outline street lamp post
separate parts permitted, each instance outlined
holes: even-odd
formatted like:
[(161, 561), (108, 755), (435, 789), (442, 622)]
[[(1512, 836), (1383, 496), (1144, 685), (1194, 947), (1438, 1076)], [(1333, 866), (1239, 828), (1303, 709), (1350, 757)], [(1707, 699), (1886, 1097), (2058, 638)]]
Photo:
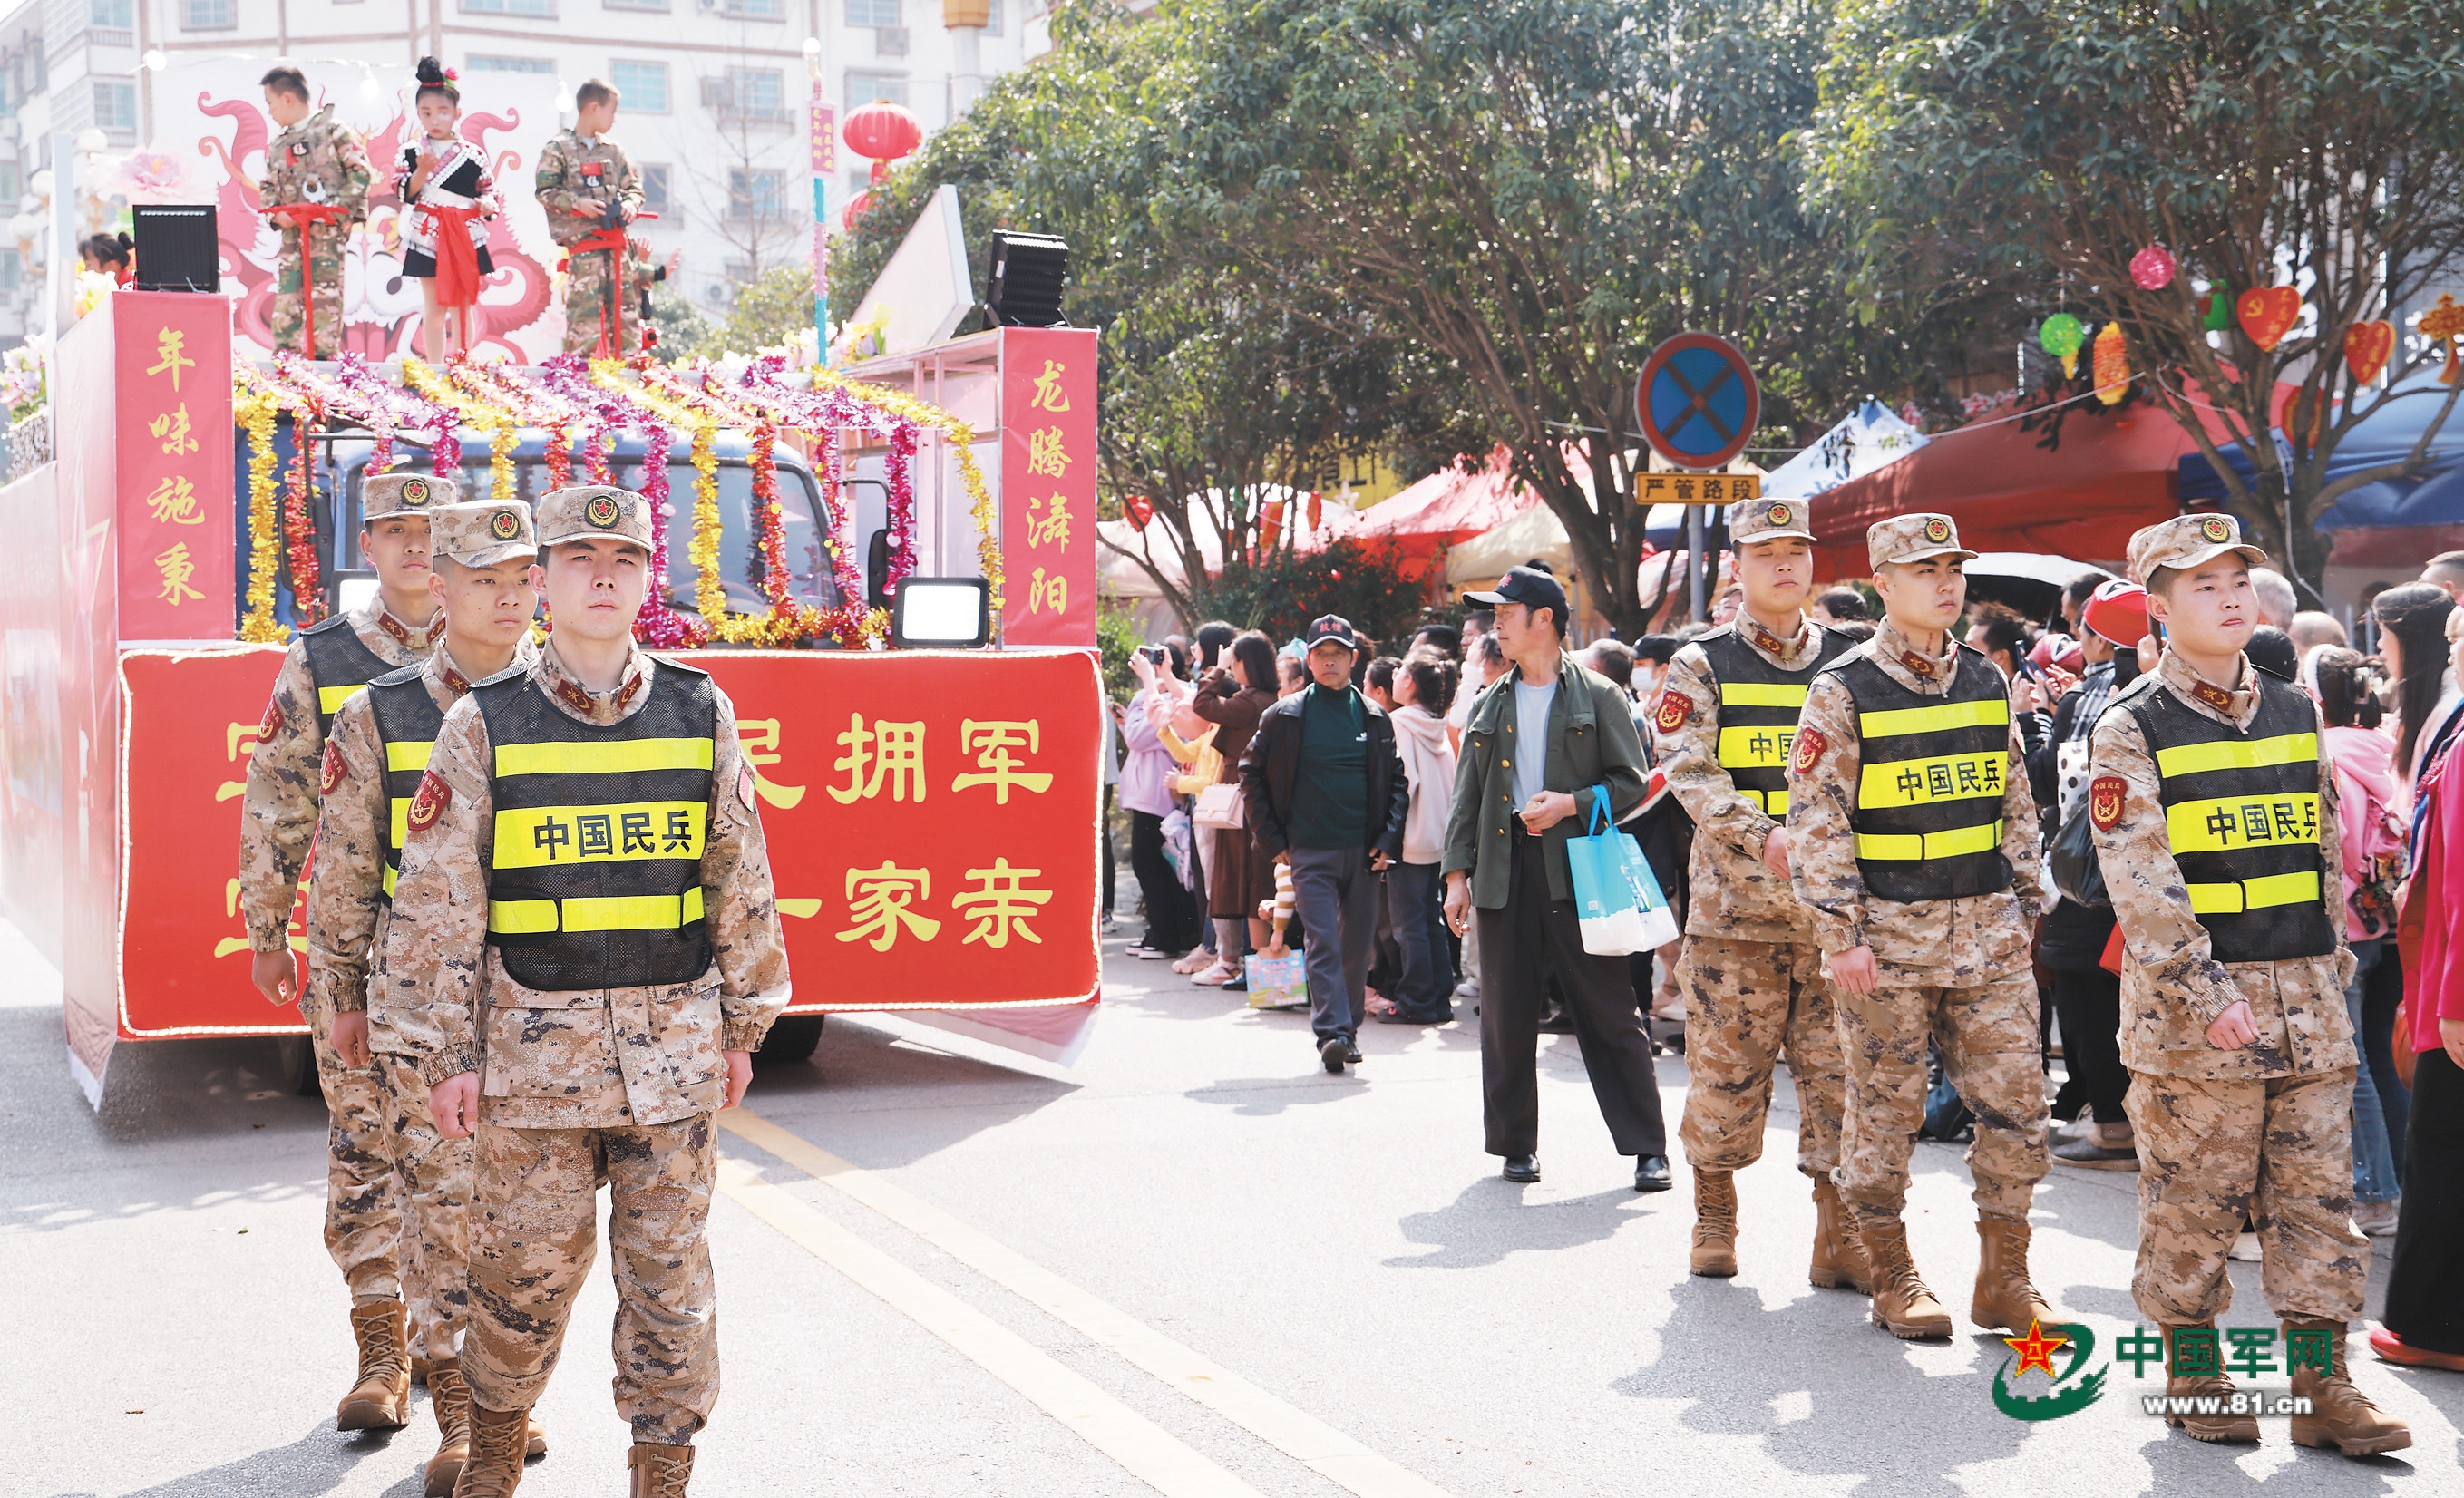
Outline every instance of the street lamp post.
[(818, 32), (806, 38), (803, 48), (812, 81), (809, 107), (809, 167), (812, 183), (813, 235), (812, 252), (816, 366), (827, 363), (828, 348), (827, 185), (835, 170), (836, 129), (834, 109), (826, 99), (825, 40)]

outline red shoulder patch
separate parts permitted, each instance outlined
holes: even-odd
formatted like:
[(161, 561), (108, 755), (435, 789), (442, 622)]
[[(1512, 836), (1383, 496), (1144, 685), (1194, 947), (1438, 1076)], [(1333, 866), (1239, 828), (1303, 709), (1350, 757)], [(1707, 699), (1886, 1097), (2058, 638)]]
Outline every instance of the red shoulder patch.
[(425, 773), (406, 818), (407, 827), (414, 831), (424, 830), (434, 824), (451, 804), (451, 788), (431, 769)]
[(1654, 716), (1654, 726), (1661, 733), (1672, 733), (1683, 727), (1695, 707), (1691, 698), (1683, 693), (1671, 690), (1662, 692), (1661, 703)]
[(755, 811), (756, 775), (749, 763), (740, 763), (737, 791), (738, 800), (748, 813)]
[(270, 700), (257, 731), (260, 741), (269, 740), (283, 730), (287, 721), (278, 698)]
[(320, 779), (319, 795), (330, 795), (348, 774), (348, 765), (336, 742), (328, 740), (325, 749)]
[(2089, 809), (2093, 826), (2100, 830), (2110, 830), (2122, 818), (2127, 786), (2122, 777), (2115, 775), (2102, 775), (2094, 779), (2089, 789)]
[(1828, 747), (1827, 740), (1817, 729), (1800, 728), (1796, 734), (1791, 768), (1793, 774), (1801, 775), (1809, 773), (1817, 763)]

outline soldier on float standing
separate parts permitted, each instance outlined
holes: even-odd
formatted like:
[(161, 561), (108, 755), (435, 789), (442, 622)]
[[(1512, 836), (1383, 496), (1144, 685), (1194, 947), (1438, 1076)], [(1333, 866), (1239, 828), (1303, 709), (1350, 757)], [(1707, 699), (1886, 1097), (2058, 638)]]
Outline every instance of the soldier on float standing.
[[(2369, 1248), (2351, 1223), (2351, 1105), (2358, 1058), (2343, 994), (2349, 975), (2334, 774), (2321, 751), (2321, 715), (2308, 694), (2254, 668), (2242, 651), (2260, 614), (2249, 569), (2266, 560), (2230, 517), (2177, 517), (2135, 536), (2128, 560), (2167, 637), (2157, 668), (2118, 695), (2098, 720), (2090, 751), (2089, 813), (2100, 865), (2123, 940), (2122, 1056), (2131, 1074), (2125, 1100), (2142, 1162), (2140, 1233), (2132, 1293), (2141, 1312), (2164, 1327), (2170, 1396), (2233, 1396), (2213, 1321), (2232, 1302), (2227, 1255), (2246, 1214), (2258, 1225), (2265, 1298), (2283, 1324), (2292, 1394), (2314, 1403), (2289, 1421), (2295, 1443), (2368, 1456), (2409, 1446), (2409, 1428), (2377, 1409), (2347, 1377), (2345, 1329), (2364, 1310)], [(2203, 1442), (2258, 1442), (2254, 1415), (2169, 1415), (2167, 1421)]]
[(338, 1409), (339, 1429), (392, 1428), (405, 1423), (412, 1366), (406, 1339), (400, 1201), (383, 1135), (385, 1108), (379, 1077), (365, 1060), (347, 1060), (332, 1044), (335, 1015), (313, 987), (302, 993), (287, 932), (319, 814), (320, 765), (332, 717), (366, 682), (424, 659), (433, 642), (436, 607), (429, 587), (429, 511), (453, 501), (451, 479), (390, 473), (369, 476), (363, 485), (361, 553), (378, 576), (379, 591), (367, 604), (302, 630), (285, 655), (249, 762), (239, 865), (240, 900), (252, 948), (251, 981), (275, 1004), (299, 1000), (331, 1118), (325, 1241), (354, 1297), (351, 1318), (359, 1357), (358, 1377)]
[(1977, 1118), (1969, 1156), (1982, 1251), (1969, 1313), (1979, 1327), (2021, 1333), (2056, 1314), (2028, 1279), (2029, 1215), (2034, 1187), (2048, 1169), (2037, 999), (2028, 955), (2040, 870), (2037, 822), (2004, 680), (1985, 657), (1947, 633), (1965, 606), (1964, 550), (1948, 517), (1916, 513), (1871, 526), (1868, 557), (1886, 617), (1870, 641), (1818, 672), (1802, 713), (1790, 764), (1789, 849), (1797, 895), (1812, 909), (1838, 1008), (1846, 1084), (1838, 1185), (1869, 1258), (1874, 1321), (1901, 1338), (1948, 1337), (1951, 1317), (1917, 1274), (1903, 1220), (1913, 1137), (1924, 1118), (1929, 1040), (1941, 1044), (1949, 1078)]
[[(331, 1045), (351, 1067), (375, 1069), (384, 1106), (381, 1151), (394, 1172), (401, 1216), (400, 1253), (411, 1356), (424, 1366), (441, 1444), (424, 1469), (426, 1498), (450, 1494), (469, 1451), (469, 1397), (459, 1372), (458, 1346), (466, 1316), (467, 1208), (472, 1191), (473, 1149), (468, 1139), (443, 1139), (427, 1114), (428, 1090), (396, 1037), (370, 1029), (366, 997), (401, 866), (397, 831), (403, 826), (445, 713), (478, 682), (530, 662), (537, 654), (528, 636), (539, 597), (529, 578), (538, 554), (530, 512), (523, 504), (488, 502), (437, 507), (429, 512), (431, 589), (441, 610), (442, 639), (423, 663), (379, 676), (342, 705), (327, 737), (307, 914), (310, 985), (332, 1019)], [(527, 1455), (544, 1455), (545, 1434), (535, 1426), (528, 1432)]]
[[(296, 67), (276, 66), (260, 78), (268, 113), (280, 129), (266, 147), (266, 178), (257, 186), (262, 205), (335, 205), (344, 209), (340, 218), (321, 218), (306, 226), (277, 215), (280, 242), (275, 291), (268, 326), (276, 347), (297, 349), (318, 360), (338, 356), (343, 328), (343, 250), (352, 226), (362, 222), (374, 173), (360, 137), (334, 118), (334, 105), (313, 112), (305, 77)], [(305, 351), (307, 288), (313, 288), (315, 351)]]
[(440, 1133), (477, 1140), (469, 1267), (471, 1312), (460, 1365), (474, 1409), (459, 1498), (503, 1498), (519, 1483), (525, 1415), (543, 1392), (594, 1253), (596, 1183), (607, 1181), (617, 1290), (615, 1402), (634, 1433), (629, 1462), (634, 1498), (685, 1493), (693, 1449), (719, 1389), (714, 1288), (705, 1230), (716, 1162), (716, 1111), (738, 1103), (751, 1078), (751, 1055), (789, 998), (789, 980), (751, 768), (739, 746), (733, 704), (703, 672), (640, 651), (630, 632), (651, 581), (649, 502), (622, 489), (592, 485), (551, 492), (538, 506), (543, 588), (555, 629), (535, 665), (479, 685), (446, 715), (410, 808), (373, 1022), (414, 1061)]
[[(575, 89), (576, 125), (556, 135), (543, 149), (535, 175), (535, 193), (547, 217), (552, 240), (570, 248), (608, 231), (620, 231), (644, 206), (641, 172), (610, 134), (621, 99), (616, 88), (594, 77)], [(614, 250), (569, 251), (566, 263), (564, 352), (590, 352), (597, 347), (611, 299), (623, 295), (631, 275)]]
[(1687, 877), (1693, 893), (1679, 978), (1688, 996), (1685, 1024), (1689, 1089), (1680, 1135), (1696, 1178), (1692, 1273), (1722, 1278), (1737, 1273), (1735, 1173), (1760, 1158), (1776, 1059), (1785, 1047), (1799, 1103), (1799, 1169), (1813, 1179), (1818, 1223), (1809, 1273), (1813, 1285), (1871, 1290), (1862, 1247), (1849, 1223), (1831, 1173), (1838, 1162), (1844, 1080), (1836, 1014), (1812, 915), (1791, 886), (1786, 851), (1787, 771), (1799, 715), (1816, 670), (1855, 649), (1856, 641), (1813, 624), (1803, 612), (1811, 588), (1813, 537), (1801, 503), (1754, 499), (1731, 504), (1726, 518), (1745, 599), (1738, 619), (1683, 647), (1672, 660), (1654, 717), (1667, 784), (1695, 825)]

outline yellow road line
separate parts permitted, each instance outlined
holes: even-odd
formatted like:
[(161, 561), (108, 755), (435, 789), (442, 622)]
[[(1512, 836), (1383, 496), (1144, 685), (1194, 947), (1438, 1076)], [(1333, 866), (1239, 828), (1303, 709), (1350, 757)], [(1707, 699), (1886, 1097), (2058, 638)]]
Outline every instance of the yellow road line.
[(1061, 1363), (759, 1176), (746, 1161), (723, 1158), (719, 1164), (719, 1190), (793, 1242), (1010, 1386), (1166, 1498), (1263, 1498), (1257, 1491)]
[(1067, 1324), (1097, 1343), (1361, 1498), (1449, 1498), (1443, 1489), (1063, 1279), (943, 1211), (740, 1107), (718, 1114), (722, 1127), (879, 1214)]

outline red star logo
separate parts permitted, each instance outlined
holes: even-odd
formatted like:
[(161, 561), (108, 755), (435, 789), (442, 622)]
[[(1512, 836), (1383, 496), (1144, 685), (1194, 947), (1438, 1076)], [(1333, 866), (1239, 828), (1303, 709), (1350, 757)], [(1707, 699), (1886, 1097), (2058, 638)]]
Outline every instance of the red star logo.
[(2058, 1377), (2052, 1362), (2052, 1354), (2071, 1341), (2067, 1335), (2057, 1334), (2049, 1336), (2041, 1332), (2039, 1324), (2032, 1319), (2029, 1334), (2025, 1337), (2006, 1337), (2002, 1339), (2020, 1356), (2013, 1376), (2023, 1376), (2033, 1368), (2041, 1368), (2049, 1377)]

